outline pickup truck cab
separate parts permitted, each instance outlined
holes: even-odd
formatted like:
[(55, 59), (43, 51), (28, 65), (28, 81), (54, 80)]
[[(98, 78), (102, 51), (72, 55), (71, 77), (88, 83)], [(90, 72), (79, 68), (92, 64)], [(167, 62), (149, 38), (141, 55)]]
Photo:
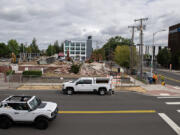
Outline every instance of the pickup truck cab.
[(83, 77), (81, 78), (80, 78), (76, 80), (63, 83), (63, 93), (70, 95), (71, 95), (75, 92), (96, 92), (101, 95), (104, 95), (109, 93), (112, 94), (113, 92), (113, 87), (111, 83), (112, 78), (99, 78), (87, 77)]
[(0, 128), (6, 129), (12, 126), (13, 122), (23, 122), (34, 123), (37, 129), (46, 129), (48, 126), (48, 122), (56, 117), (56, 116), (58, 112), (57, 104), (52, 102), (48, 102), (42, 101), (38, 98), (35, 96), (11, 96), (7, 98), (0, 103)]

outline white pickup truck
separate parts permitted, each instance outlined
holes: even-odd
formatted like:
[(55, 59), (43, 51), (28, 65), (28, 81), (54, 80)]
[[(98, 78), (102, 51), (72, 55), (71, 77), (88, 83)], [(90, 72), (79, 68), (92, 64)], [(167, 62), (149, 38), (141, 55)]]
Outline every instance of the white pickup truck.
[(84, 77), (80, 78), (76, 80), (63, 83), (63, 93), (70, 95), (71, 95), (75, 92), (96, 92), (101, 95), (104, 95), (110, 93), (108, 94), (112, 94), (113, 92), (113, 87), (111, 83), (112, 78), (103, 78), (97, 77), (99, 78), (87, 77)]
[(12, 126), (13, 122), (27, 122), (34, 123), (35, 127), (39, 129), (46, 129), (48, 126), (48, 121), (49, 121), (55, 118), (58, 112), (57, 104), (52, 102), (48, 102), (42, 101), (38, 98), (34, 96), (11, 96), (7, 98), (0, 103), (0, 128), (6, 129)]

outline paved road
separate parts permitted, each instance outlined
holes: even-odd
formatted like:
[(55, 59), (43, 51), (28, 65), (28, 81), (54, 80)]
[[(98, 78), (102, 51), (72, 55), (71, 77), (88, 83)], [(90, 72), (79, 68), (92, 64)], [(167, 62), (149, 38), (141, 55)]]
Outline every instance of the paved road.
[[(171, 72), (167, 70), (168, 71), (161, 69), (156, 69), (156, 72), (159, 74), (163, 75), (165, 78), (165, 83), (171, 85), (176, 86), (180, 86), (180, 73), (172, 72)], [(145, 70), (149, 72), (150, 72), (150, 68), (146, 68)]]
[[(174, 129), (169, 125), (163, 120), (164, 116), (160, 117), (158, 113), (163, 113), (171, 119), (178, 125), (180, 125), (180, 114), (176, 110), (180, 109), (180, 107), (176, 105), (167, 105), (166, 102), (173, 101), (180, 101), (180, 99), (171, 98), (173, 99), (166, 98), (160, 99), (156, 97), (147, 96), (131, 92), (118, 92), (111, 96), (100, 96), (92, 94), (76, 94), (72, 96), (63, 95), (57, 91), (10, 91), (0, 91), (0, 100), (2, 100), (6, 97), (10, 95), (34, 95), (39, 96), (42, 100), (51, 101), (57, 102), (60, 109), (60, 111), (117, 111), (130, 110), (128, 111), (137, 110), (133, 113), (119, 113), (115, 114), (111, 113), (101, 114), (92, 113), (86, 114), (69, 114), (63, 113), (58, 115), (57, 119), (50, 123), (49, 129), (43, 131), (35, 129), (32, 125), (26, 125), (18, 124), (14, 126), (7, 130), (0, 130), (0, 135), (11, 135), (9, 134), (18, 135), (22, 134), (31, 135), (69, 135), (121, 135), (119, 134), (126, 135), (176, 135), (176, 129)], [(139, 110), (155, 110), (155, 113), (135, 113)]]
[(178, 73), (166, 71), (163, 71), (159, 69), (157, 69), (157, 73), (162, 75), (165, 76), (165, 82), (168, 84), (176, 86), (180, 86), (180, 74)]

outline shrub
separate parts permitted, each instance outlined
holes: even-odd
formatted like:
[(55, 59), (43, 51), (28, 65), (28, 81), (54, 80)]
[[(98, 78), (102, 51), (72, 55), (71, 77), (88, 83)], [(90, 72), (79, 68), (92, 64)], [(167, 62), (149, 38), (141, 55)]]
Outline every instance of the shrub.
[(42, 71), (24, 71), (23, 74), (23, 76), (38, 76), (36, 77), (41, 76), (42, 76)]
[(79, 64), (80, 65), (76, 64), (73, 64), (71, 67), (70, 72), (75, 73), (75, 74), (79, 73), (79, 72), (81, 65)]
[(15, 74), (15, 71), (13, 70), (8, 70), (6, 73), (7, 76), (11, 74)]

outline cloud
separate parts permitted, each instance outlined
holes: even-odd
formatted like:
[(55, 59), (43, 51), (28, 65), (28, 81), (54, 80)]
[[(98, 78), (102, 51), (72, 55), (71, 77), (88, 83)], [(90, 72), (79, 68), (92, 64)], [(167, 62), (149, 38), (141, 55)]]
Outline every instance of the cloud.
[[(92, 35), (95, 41), (94, 42), (98, 41), (102, 45), (109, 37), (118, 35), (123, 36), (127, 38), (131, 38), (131, 30), (127, 28), (130, 25), (139, 25), (139, 22), (134, 22), (134, 20), (143, 17), (147, 17), (150, 19), (146, 22), (143, 23), (147, 25), (147, 28), (144, 32), (144, 44), (152, 44), (152, 33), (158, 31), (162, 29), (167, 29), (167, 31), (156, 34), (156, 43), (167, 45), (168, 27), (177, 23), (180, 23), (180, 14), (179, 10), (180, 0), (173, 0), (173, 2), (168, 0), (130, 0), (126, 1), (122, 0), (98, 0), (94, 1), (90, 0), (45, 0), (1, 0), (0, 3), (0, 36), (0, 42), (6, 42), (12, 38), (16, 38), (20, 42), (26, 43), (30, 44), (33, 38), (35, 36), (41, 48), (47, 48), (48, 44), (52, 43), (56, 40), (59, 40), (60, 43), (67, 39), (86, 39), (88, 35)], [(139, 31), (136, 31), (135, 36), (135, 42), (139, 44)]]

